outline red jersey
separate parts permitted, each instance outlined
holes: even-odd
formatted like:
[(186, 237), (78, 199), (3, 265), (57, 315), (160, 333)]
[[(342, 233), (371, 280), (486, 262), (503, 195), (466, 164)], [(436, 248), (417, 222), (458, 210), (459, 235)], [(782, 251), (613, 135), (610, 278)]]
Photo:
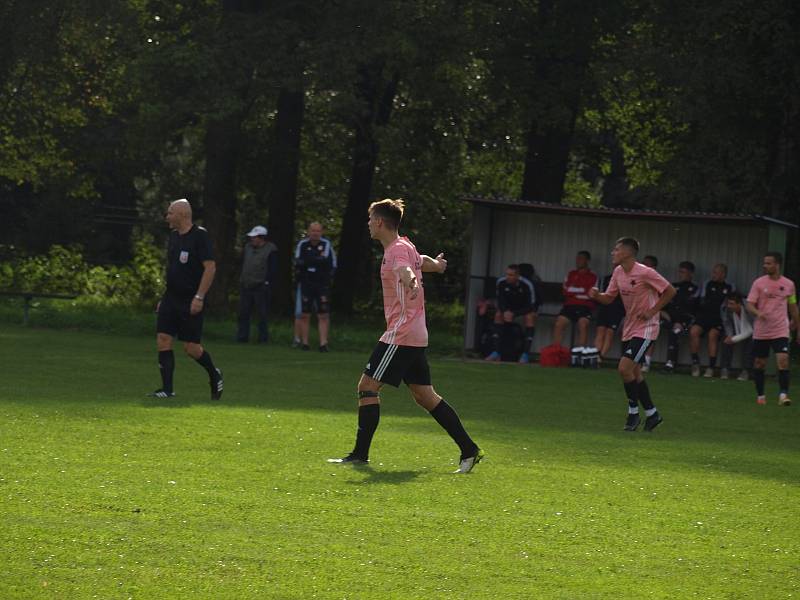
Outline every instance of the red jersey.
[(595, 308), (595, 302), (589, 297), (588, 293), (591, 288), (597, 287), (598, 281), (598, 276), (588, 269), (583, 270), (573, 270), (568, 273), (563, 284), (563, 291), (565, 299), (564, 306), (582, 306), (591, 309)]

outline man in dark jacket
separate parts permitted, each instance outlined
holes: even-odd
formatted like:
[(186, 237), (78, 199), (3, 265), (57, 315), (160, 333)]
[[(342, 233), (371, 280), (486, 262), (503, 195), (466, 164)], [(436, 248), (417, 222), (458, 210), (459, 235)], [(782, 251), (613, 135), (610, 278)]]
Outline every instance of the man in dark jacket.
[(258, 343), (265, 343), (269, 340), (268, 321), (268, 314), (270, 299), (270, 283), (276, 273), (277, 265), (277, 248), (275, 244), (267, 239), (267, 229), (260, 225), (253, 228), (247, 235), (249, 240), (244, 248), (242, 269), (240, 279), (240, 300), (239, 304), (237, 342), (247, 343), (249, 339), (251, 315), (254, 309), (258, 317)]

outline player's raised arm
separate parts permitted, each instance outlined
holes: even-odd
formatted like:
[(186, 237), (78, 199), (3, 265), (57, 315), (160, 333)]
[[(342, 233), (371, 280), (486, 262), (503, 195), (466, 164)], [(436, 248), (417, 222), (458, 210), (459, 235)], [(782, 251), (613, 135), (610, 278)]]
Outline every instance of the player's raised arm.
[(444, 253), (439, 253), (436, 258), (432, 258), (426, 255), (421, 255), (422, 263), (421, 271), (425, 272), (433, 272), (444, 273), (447, 267), (447, 261), (444, 257)]

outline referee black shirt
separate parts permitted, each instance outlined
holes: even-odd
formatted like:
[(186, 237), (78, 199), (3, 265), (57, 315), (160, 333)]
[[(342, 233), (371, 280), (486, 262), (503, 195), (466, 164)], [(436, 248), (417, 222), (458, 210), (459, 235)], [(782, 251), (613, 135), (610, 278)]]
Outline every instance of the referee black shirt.
[(183, 300), (191, 300), (196, 293), (204, 272), (203, 261), (214, 260), (213, 249), (209, 234), (205, 228), (194, 225), (189, 231), (182, 235), (173, 230), (170, 234), (167, 255), (167, 279), (166, 292), (172, 297)]

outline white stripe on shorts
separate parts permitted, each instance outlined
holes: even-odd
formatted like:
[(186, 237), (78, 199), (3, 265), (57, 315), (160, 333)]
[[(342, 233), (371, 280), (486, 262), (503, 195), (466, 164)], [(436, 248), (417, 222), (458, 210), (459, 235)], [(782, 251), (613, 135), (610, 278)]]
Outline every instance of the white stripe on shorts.
[(373, 378), (379, 381), (383, 375), (388, 367), (393, 357), (397, 350), (398, 346), (396, 345), (389, 345), (377, 368), (376, 369)]
[(634, 358), (634, 363), (639, 363), (649, 347), (652, 343), (653, 340), (645, 339), (640, 348), (639, 351)]

